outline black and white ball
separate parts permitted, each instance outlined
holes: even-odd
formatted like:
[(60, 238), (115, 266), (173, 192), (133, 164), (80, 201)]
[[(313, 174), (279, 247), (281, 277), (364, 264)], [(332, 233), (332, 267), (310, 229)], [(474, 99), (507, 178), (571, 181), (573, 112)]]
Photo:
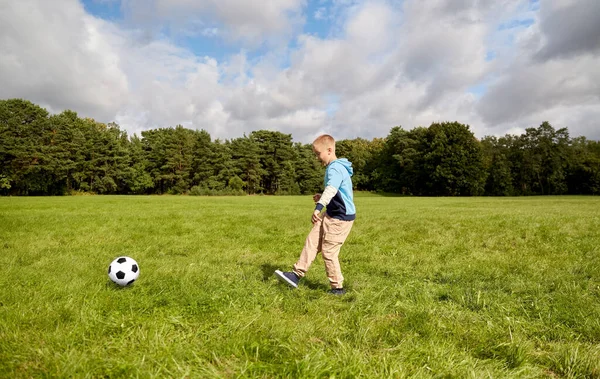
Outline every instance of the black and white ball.
[(109, 266), (108, 271), (108, 275), (111, 280), (115, 283), (121, 286), (127, 286), (133, 283), (138, 277), (140, 272), (139, 267), (136, 261), (129, 257), (123, 256), (115, 259)]

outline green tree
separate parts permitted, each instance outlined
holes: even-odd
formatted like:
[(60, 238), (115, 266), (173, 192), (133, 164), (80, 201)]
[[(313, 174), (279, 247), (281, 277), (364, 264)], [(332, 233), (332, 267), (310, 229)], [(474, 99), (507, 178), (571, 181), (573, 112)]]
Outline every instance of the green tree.
[(281, 191), (287, 191), (291, 189), (290, 186), (295, 180), (292, 166), (287, 162), (294, 162), (296, 158), (293, 146), (291, 134), (284, 134), (280, 132), (263, 130), (251, 132), (249, 138), (258, 145), (260, 152), (260, 165), (263, 169), (260, 183), (265, 192), (270, 194), (274, 194)]
[(372, 173), (368, 168), (370, 163), (374, 158), (374, 153), (373, 144), (375, 143), (362, 138), (357, 138), (352, 140), (341, 140), (336, 142), (336, 155), (341, 158), (346, 157), (353, 165), (354, 174), (352, 179), (354, 187), (359, 190), (373, 190), (372, 179)]
[(426, 173), (419, 168), (422, 164), (426, 133), (426, 128), (416, 128), (410, 131), (407, 131), (398, 126), (391, 129), (389, 134), (381, 146), (373, 155), (374, 162), (372, 172), (372, 176), (375, 188), (380, 191), (407, 194), (423, 194), (425, 181), (427, 177)]
[(252, 194), (258, 193), (262, 190), (261, 183), (261, 178), (266, 172), (261, 166), (260, 155), (261, 151), (258, 143), (254, 140), (244, 135), (243, 137), (234, 139), (231, 142), (231, 151), (234, 169), (235, 172), (243, 182), (246, 189), (247, 193)]
[(572, 140), (572, 142), (567, 172), (567, 184), (569, 189), (569, 193), (574, 194), (589, 194), (596, 195), (600, 194), (600, 142), (596, 141), (590, 141), (583, 137), (579, 137)]
[(483, 154), (484, 168), (487, 172), (487, 179), (485, 185), (485, 194), (495, 196), (508, 196), (513, 194), (513, 188), (510, 162), (507, 156), (508, 148), (505, 143), (505, 139), (487, 136), (482, 139), (481, 143)]
[(211, 146), (211, 152), (206, 163), (212, 168), (209, 178), (201, 185), (206, 186), (212, 190), (221, 191), (228, 187), (229, 179), (235, 176), (235, 170), (232, 159), (230, 143), (229, 141), (222, 141), (217, 138)]
[(145, 156), (142, 140), (137, 135), (133, 135), (130, 140), (129, 147), (129, 167), (125, 172), (124, 179), (126, 182), (128, 188), (128, 192), (135, 194), (140, 194), (145, 193), (153, 188), (154, 183), (150, 174), (147, 170), (147, 163)]
[(523, 156), (524, 174), (532, 193), (545, 195), (550, 194), (561, 194), (566, 193), (567, 189), (566, 176), (567, 156), (567, 152), (570, 142), (569, 135), (566, 128), (555, 130), (548, 122), (544, 122), (537, 128), (527, 128), (525, 134), (521, 136), (524, 150)]
[(246, 184), (241, 178), (236, 175), (236, 176), (233, 177), (229, 179), (228, 187), (235, 191), (242, 191), (244, 187)]
[(297, 157), (294, 169), (299, 192), (302, 194), (312, 194), (320, 192), (323, 190), (323, 183), (324, 169), (314, 154), (311, 144), (294, 143), (294, 148)]
[(85, 158), (85, 154), (83, 150), (85, 145), (85, 135), (81, 121), (75, 112), (67, 110), (57, 115), (51, 116), (50, 121), (50, 132), (46, 137), (44, 143), (44, 149), (46, 150), (51, 168), (54, 173), (57, 187), (63, 188), (63, 192), (67, 192), (73, 189), (78, 190), (80, 186), (81, 178), (80, 172)]
[(148, 169), (154, 182), (154, 187), (158, 193), (184, 193), (190, 188), (194, 178), (194, 152), (197, 147), (198, 141), (197, 134), (193, 131), (179, 125), (174, 128), (164, 128), (142, 132), (142, 138), (144, 149), (147, 159)]
[(50, 133), (49, 115), (46, 110), (28, 101), (20, 99), (0, 100), (0, 173), (10, 185), (9, 193), (17, 195), (40, 194), (46, 194), (50, 188), (49, 178), (51, 174), (51, 166), (43, 148), (44, 144), (44, 136)]
[[(60, 195), (74, 190), (103, 193), (188, 193), (193, 186), (196, 194), (213, 194), (237, 192), (244, 188), (248, 193), (289, 194), (317, 192), (322, 189), (323, 169), (315, 158), (310, 145), (293, 144), (291, 135), (273, 131), (260, 130), (229, 141), (212, 141), (208, 132), (185, 129), (181, 126), (148, 130), (131, 138), (114, 123), (105, 124), (89, 118), (81, 118), (74, 112), (69, 110), (50, 116), (46, 110), (25, 99), (0, 100), (0, 195)], [(337, 156), (348, 158), (353, 164), (355, 174), (353, 180), (356, 189), (386, 191), (406, 194), (462, 196), (467, 195), (594, 194), (600, 194), (600, 143), (582, 137), (571, 139), (566, 128), (556, 130), (546, 121), (536, 128), (528, 128), (521, 136), (486, 137), (479, 143), (465, 124), (444, 122), (407, 131), (399, 127), (392, 128), (387, 138), (368, 141), (360, 138), (337, 141)]]
[(200, 130), (195, 132), (195, 141), (193, 151), (192, 168), (193, 186), (202, 186), (207, 187), (208, 178), (213, 175), (213, 169), (209, 161), (212, 154), (212, 144), (210, 134), (204, 130)]
[(429, 176), (425, 186), (429, 195), (460, 196), (478, 195), (483, 193), (486, 174), (483, 165), (483, 156), (481, 146), (470, 130), (468, 125), (464, 125), (457, 122), (433, 123), (427, 130), (426, 134), (427, 146), (423, 155), (422, 168)]
[(164, 177), (171, 181), (169, 192), (178, 194), (187, 192), (191, 186), (193, 175), (192, 176), (193, 155), (196, 139), (193, 131), (185, 128), (179, 124), (173, 129), (169, 129), (168, 136), (165, 146), (165, 162), (161, 169)]
[(6, 176), (2, 175), (0, 175), (0, 191), (4, 190), (8, 190), (12, 187), (11, 186), (10, 182)]

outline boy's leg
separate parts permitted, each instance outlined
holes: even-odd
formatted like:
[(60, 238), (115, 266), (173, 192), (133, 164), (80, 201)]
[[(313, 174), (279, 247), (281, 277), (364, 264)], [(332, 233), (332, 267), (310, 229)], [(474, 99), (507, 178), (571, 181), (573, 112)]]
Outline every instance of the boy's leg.
[(326, 272), (332, 288), (343, 288), (343, 277), (339, 261), (339, 254), (341, 247), (345, 241), (353, 225), (353, 221), (343, 221), (326, 216), (323, 221), (323, 234), (322, 254), (325, 264)]
[(321, 249), (323, 233), (323, 226), (322, 228), (323, 220), (314, 224), (305, 241), (304, 247), (298, 260), (293, 267), (293, 272), (300, 278), (304, 277), (310, 266), (316, 257), (317, 254)]

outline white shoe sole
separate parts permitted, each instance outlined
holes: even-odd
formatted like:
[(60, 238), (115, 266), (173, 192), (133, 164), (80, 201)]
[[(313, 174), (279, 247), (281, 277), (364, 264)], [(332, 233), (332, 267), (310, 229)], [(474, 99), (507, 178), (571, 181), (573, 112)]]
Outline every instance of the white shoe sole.
[(279, 270), (275, 270), (275, 275), (278, 279), (286, 284), (294, 288), (296, 288), (299, 286), (293, 282), (286, 277), (283, 273), (283, 272)]

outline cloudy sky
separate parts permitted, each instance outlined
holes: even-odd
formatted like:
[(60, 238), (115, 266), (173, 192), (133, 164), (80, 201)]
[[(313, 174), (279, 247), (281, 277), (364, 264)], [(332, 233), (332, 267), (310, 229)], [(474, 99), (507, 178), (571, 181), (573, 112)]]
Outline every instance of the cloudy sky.
[(477, 136), (515, 134), (548, 120), (556, 128), (567, 127), (571, 135), (600, 140), (600, 0), (131, 0), (0, 0), (0, 98), (26, 98), (54, 113), (69, 109), (102, 122), (116, 122), (131, 135), (146, 129), (178, 125), (207, 130), (213, 138), (237, 138), (253, 130), (266, 129), (291, 133), (296, 141), (306, 142), (326, 131), (339, 139), (385, 137), (396, 124), (408, 129), (438, 121), (457, 121), (468, 124)]

